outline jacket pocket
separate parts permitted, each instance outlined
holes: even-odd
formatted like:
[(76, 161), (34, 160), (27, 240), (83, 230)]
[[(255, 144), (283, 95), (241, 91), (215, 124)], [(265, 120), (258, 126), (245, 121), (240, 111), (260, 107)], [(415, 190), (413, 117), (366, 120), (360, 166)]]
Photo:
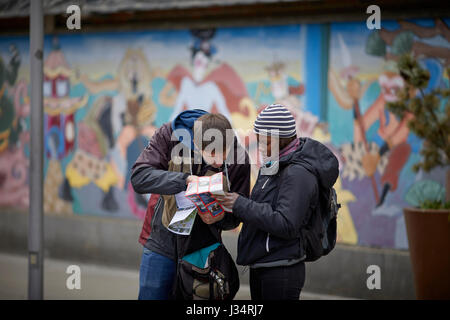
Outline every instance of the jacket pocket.
[(244, 224), (238, 239), (238, 249), (237, 264), (242, 265), (249, 265), (258, 262), (258, 260), (264, 258), (267, 254), (265, 244), (267, 233), (261, 231), (254, 228), (249, 227)]
[[(287, 240), (268, 233), (267, 232), (267, 236), (265, 240), (265, 249), (267, 253), (270, 253), (270, 255), (276, 255), (280, 254), (283, 255), (288, 254), (289, 256), (293, 255), (297, 257), (298, 253), (297, 251), (299, 240), (298, 238), (292, 239)], [(281, 259), (288, 258), (287, 256)]]

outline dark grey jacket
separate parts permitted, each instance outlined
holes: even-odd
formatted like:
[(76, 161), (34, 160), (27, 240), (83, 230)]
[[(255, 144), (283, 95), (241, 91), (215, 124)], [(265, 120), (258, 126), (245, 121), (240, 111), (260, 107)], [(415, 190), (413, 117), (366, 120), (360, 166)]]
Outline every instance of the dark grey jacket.
[(280, 261), (302, 260), (305, 254), (301, 237), (301, 228), (307, 223), (310, 216), (318, 205), (319, 183), (323, 186), (329, 188), (335, 183), (339, 172), (337, 159), (331, 151), (324, 145), (312, 139), (306, 138), (300, 138), (300, 144), (295, 151), (279, 159), (279, 166), (278, 173), (274, 175), (262, 175), (261, 170), (252, 192), (250, 200), (240, 195), (233, 206), (233, 213), (243, 221), (243, 226), (239, 237), (237, 263), (241, 265), (250, 265)]

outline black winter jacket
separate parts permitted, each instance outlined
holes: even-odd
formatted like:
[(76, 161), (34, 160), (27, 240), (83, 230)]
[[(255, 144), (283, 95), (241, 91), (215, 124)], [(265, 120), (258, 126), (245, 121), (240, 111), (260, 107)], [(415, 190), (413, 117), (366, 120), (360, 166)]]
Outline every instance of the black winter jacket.
[(302, 226), (306, 225), (310, 216), (318, 205), (319, 184), (327, 188), (332, 187), (337, 178), (339, 172), (337, 159), (334, 155), (326, 146), (319, 142), (308, 138), (300, 138), (300, 143), (297, 149), (279, 160), (279, 168), (277, 173), (272, 175), (264, 175), (260, 172), (249, 199), (242, 196), (238, 197), (233, 207), (233, 213), (243, 221), (243, 226), (239, 236), (237, 263), (241, 265), (250, 265), (285, 260), (303, 259), (305, 255), (301, 233)]

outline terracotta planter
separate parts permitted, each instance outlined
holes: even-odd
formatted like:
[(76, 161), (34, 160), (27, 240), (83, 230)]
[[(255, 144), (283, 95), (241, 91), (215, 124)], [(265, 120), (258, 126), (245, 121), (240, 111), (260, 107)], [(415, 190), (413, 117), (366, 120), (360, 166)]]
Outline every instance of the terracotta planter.
[(413, 272), (417, 299), (450, 299), (450, 210), (429, 210), (409, 208), (405, 208), (404, 213)]

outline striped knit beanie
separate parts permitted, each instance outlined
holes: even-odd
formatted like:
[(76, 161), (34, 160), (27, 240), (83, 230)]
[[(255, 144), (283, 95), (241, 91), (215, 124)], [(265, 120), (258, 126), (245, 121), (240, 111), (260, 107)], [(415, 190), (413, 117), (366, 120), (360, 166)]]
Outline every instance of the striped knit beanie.
[[(288, 138), (292, 137), (296, 135), (296, 127), (295, 120), (293, 116), (289, 110), (285, 107), (279, 104), (272, 104), (264, 109), (257, 117), (254, 123), (254, 133), (267, 136), (268, 135), (275, 136), (279, 136), (281, 138)], [(274, 132), (271, 132), (271, 130), (278, 130), (278, 135)]]

